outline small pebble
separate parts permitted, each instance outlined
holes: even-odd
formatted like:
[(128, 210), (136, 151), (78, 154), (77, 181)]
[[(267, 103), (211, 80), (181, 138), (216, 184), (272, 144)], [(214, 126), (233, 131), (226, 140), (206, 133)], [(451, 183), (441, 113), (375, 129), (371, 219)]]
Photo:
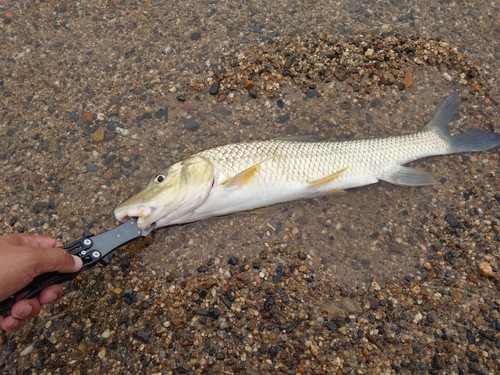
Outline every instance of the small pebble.
[(252, 99), (256, 99), (258, 95), (257, 94), (257, 93), (254, 88), (252, 88), (248, 90), (248, 92), (250, 96)]
[(193, 132), (197, 131), (200, 127), (200, 125), (196, 120), (192, 118), (187, 118), (189, 119), (184, 120), (184, 126), (186, 130)]
[(106, 348), (104, 347), (102, 347), (98, 353), (98, 357), (102, 359), (104, 359), (106, 356)]
[(481, 275), (484, 276), (491, 277), (495, 275), (495, 273), (494, 273), (491, 265), (487, 262), (482, 262), (478, 265), (478, 269)]
[(384, 73), (381, 78), (381, 82), (385, 85), (387, 86), (392, 85), (396, 82), (395, 78), (393, 74), (389, 72), (384, 72)]
[(335, 68), (334, 75), (335, 76), (337, 80), (342, 81), (346, 80), (349, 76), (349, 74), (347, 70), (343, 65), (340, 65)]
[(409, 70), (405, 72), (404, 83), (404, 87), (408, 89), (410, 89), (412, 88), (414, 84), (413, 75), (411, 71)]
[(209, 90), (209, 94), (212, 95), (216, 95), (218, 93), (220, 86), (219, 82), (214, 82), (216, 83), (213, 83)]
[(148, 342), (151, 335), (151, 333), (143, 330), (139, 330), (135, 332), (134, 336), (138, 339), (144, 342)]
[(102, 338), (109, 338), (110, 336), (110, 331), (107, 327), (101, 335)]
[(86, 123), (90, 123), (93, 119), (93, 118), (92, 114), (88, 112), (84, 112), (82, 116), (82, 117), (85, 122)]
[(251, 80), (244, 80), (243, 83), (243, 87), (248, 90), (253, 88), (254, 86), (254, 82)]
[(100, 125), (92, 135), (92, 141), (95, 143), (101, 143), (104, 141), (105, 137), (105, 127)]

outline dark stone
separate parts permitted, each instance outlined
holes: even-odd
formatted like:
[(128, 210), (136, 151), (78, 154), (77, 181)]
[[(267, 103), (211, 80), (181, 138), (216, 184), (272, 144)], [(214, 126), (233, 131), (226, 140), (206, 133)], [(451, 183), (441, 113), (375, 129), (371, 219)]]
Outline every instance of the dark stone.
[(496, 337), (495, 331), (491, 330), (480, 331), (481, 336), (490, 341), (494, 341)]
[(477, 73), (478, 72), (474, 69), (470, 69), (466, 74), (467, 78), (471, 79), (476, 77)]
[(99, 169), (99, 167), (95, 164), (91, 164), (86, 166), (87, 172), (97, 172)]
[(222, 297), (222, 301), (227, 308), (230, 309), (231, 309), (232, 304), (230, 300), (227, 296), (223, 296), (225, 297)]
[(47, 208), (47, 205), (44, 203), (37, 203), (36, 205), (35, 203), (34, 210), (35, 214), (37, 214), (41, 212), (46, 208)]
[(266, 311), (270, 311), (274, 305), (275, 299), (273, 295), (270, 295), (266, 300), (264, 304), (264, 308)]
[(198, 268), (198, 272), (203, 273), (208, 271), (208, 267), (206, 266), (201, 266), (199, 267)]
[(278, 117), (277, 120), (278, 122), (282, 124), (287, 122), (290, 118), (290, 114), (288, 113)]
[(278, 98), (277, 103), (278, 108), (282, 108), (284, 107), (284, 103), (280, 98), (279, 100)]
[(317, 97), (317, 92), (314, 90), (308, 90), (306, 93), (306, 97), (309, 98), (313, 98)]
[(159, 119), (166, 115), (165, 114), (166, 110), (162, 108), (161, 108), (155, 112), (155, 116), (158, 120)]
[(471, 344), (475, 344), (476, 342), (476, 336), (473, 330), (468, 329), (466, 332), (467, 339), (470, 345)]
[(269, 348), (268, 348), (267, 352), (269, 355), (271, 359), (273, 359), (278, 355), (278, 351), (277, 351), (276, 347), (272, 346)]
[(199, 40), (201, 37), (201, 33), (197, 31), (196, 31), (191, 34), (190, 39), (194, 41)]
[(197, 121), (192, 118), (189, 118), (184, 121), (184, 125), (185, 129), (192, 132), (196, 131), (200, 128), (200, 124)]
[(200, 308), (197, 308), (195, 312), (196, 315), (204, 316), (208, 316), (208, 312), (207, 312), (204, 310)]
[(252, 88), (248, 90), (248, 92), (250, 96), (252, 99), (256, 99), (257, 97), (257, 93), (255, 89), (253, 88)]
[(330, 330), (334, 332), (338, 330), (338, 328), (337, 324), (333, 323), (329, 323), (325, 325), (327, 326), (326, 327)]
[(343, 81), (349, 77), (349, 74), (346, 68), (342, 65), (338, 66), (337, 66), (334, 72), (334, 76), (340, 81)]
[(217, 320), (220, 315), (220, 310), (217, 308), (210, 308), (208, 312), (208, 316)]
[(233, 256), (231, 256), (228, 261), (228, 264), (233, 265), (237, 265), (239, 260), (239, 259)]
[(278, 283), (283, 277), (285, 275), (283, 270), (283, 266), (281, 265), (279, 265), (276, 270), (276, 275), (273, 276), (273, 281), (274, 283)]
[(76, 341), (77, 343), (81, 342), (84, 338), (84, 335), (82, 331), (78, 331), (76, 335)]
[(221, 361), (225, 359), (225, 354), (221, 352), (217, 352), (215, 356), (216, 360), (220, 360)]
[(214, 82), (216, 83), (213, 83), (209, 90), (209, 94), (212, 95), (216, 95), (218, 93), (220, 86), (219, 82)]
[(227, 292), (225, 293), (228, 298), (231, 302), (234, 302), (235, 300), (234, 293), (232, 292), (233, 291), (229, 289), (225, 291)]
[(446, 214), (445, 219), (448, 224), (453, 228), (458, 228), (459, 226), (459, 222), (457, 218), (452, 214)]
[(289, 69), (293, 64), (296, 58), (297, 58), (297, 54), (292, 54), (286, 61), (284, 65), (285, 70), (286, 69)]
[(135, 332), (134, 336), (138, 339), (144, 342), (148, 342), (149, 339), (151, 335), (151, 333), (143, 330), (139, 330)]
[(125, 255), (120, 258), (120, 266), (122, 270), (122, 272), (126, 270), (130, 267), (130, 262), (128, 258), (129, 257)]

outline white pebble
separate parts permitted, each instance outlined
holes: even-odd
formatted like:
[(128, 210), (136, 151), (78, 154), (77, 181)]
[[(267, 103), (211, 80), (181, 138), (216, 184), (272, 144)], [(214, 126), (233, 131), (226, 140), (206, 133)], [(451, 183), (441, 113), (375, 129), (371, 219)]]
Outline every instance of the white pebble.
[(105, 329), (103, 333), (101, 335), (102, 338), (109, 338), (110, 336), (110, 331), (109, 329)]
[(124, 136), (128, 136), (130, 134), (130, 130), (124, 128), (118, 127), (116, 127), (116, 132), (121, 135)]
[(23, 357), (30, 354), (33, 350), (34, 348), (33, 344), (32, 344), (28, 346), (19, 354), (21, 358), (22, 357)]
[(421, 313), (419, 311), (415, 316), (413, 320), (414, 323), (418, 323), (423, 317)]

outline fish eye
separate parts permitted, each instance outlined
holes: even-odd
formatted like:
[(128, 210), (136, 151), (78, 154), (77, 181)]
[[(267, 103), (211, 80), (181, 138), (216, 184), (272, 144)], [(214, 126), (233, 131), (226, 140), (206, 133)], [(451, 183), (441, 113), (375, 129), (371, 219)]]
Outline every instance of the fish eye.
[(154, 181), (158, 183), (159, 183), (163, 182), (166, 178), (167, 176), (164, 174), (160, 174), (162, 173), (158, 174), (154, 177)]

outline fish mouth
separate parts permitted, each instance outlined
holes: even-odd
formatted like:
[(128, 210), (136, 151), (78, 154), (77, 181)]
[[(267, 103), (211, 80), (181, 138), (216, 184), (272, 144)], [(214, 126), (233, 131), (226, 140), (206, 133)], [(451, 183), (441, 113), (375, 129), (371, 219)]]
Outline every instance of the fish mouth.
[(150, 206), (141, 205), (132, 208), (128, 208), (121, 210), (115, 210), (115, 216), (118, 221), (123, 222), (133, 218), (137, 218), (137, 226), (143, 230), (148, 230), (155, 221), (152, 219), (156, 210), (155, 208)]

